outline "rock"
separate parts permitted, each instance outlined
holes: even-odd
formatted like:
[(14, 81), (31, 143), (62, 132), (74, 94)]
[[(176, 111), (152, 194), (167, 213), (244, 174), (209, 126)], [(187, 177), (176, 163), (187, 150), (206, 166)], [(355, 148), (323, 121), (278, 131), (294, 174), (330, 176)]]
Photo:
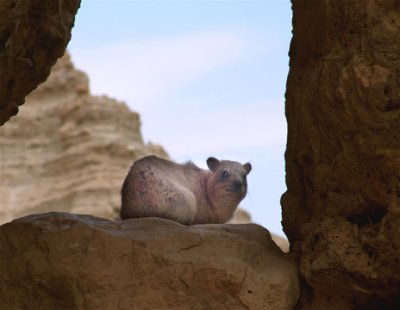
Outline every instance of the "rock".
[(233, 224), (244, 224), (251, 223), (251, 216), (249, 212), (244, 209), (239, 207), (235, 211), (232, 218), (228, 221), (228, 223)]
[(316, 1), (305, 1), (293, 0), (293, 38), (290, 49), (290, 70), (287, 84), (286, 101), (286, 113), (288, 124), (288, 136), (286, 156), (287, 191), (282, 198), (284, 230), (289, 239), (293, 253), (297, 257), (301, 275), (307, 284), (299, 306), (315, 309), (363, 309), (368, 306), (391, 307), (400, 300), (400, 204), (399, 200), (400, 186), (400, 73), (400, 11), (399, 2), (394, 0)]
[(290, 247), (289, 243), (287, 239), (281, 236), (271, 233), (271, 237), (272, 239), (275, 243), (284, 253), (288, 253), (289, 251), (289, 247)]
[(273, 309), (293, 309), (299, 293), (299, 287), (295, 265), (273, 243), (267, 230), (255, 224), (233, 225), (203, 225), (185, 226), (172, 221), (156, 218), (131, 219), (124, 221), (112, 221), (91, 216), (62, 213), (49, 213), (28, 216), (0, 226), (1, 298), (4, 309), (82, 309)]
[(139, 114), (130, 111), (126, 105), (106, 97), (90, 96), (88, 78), (84, 73), (75, 69), (68, 54), (56, 63), (48, 80), (28, 96), (17, 118), (12, 119), (0, 128), (1, 168), (1, 181), (0, 194), (1, 200), (0, 223), (32, 213), (55, 211), (64, 211), (78, 213), (85, 213), (108, 218), (117, 218), (120, 206), (120, 189), (130, 166), (134, 160), (144, 156), (154, 154), (160, 157), (167, 157), (166, 153), (160, 146), (144, 143), (141, 135)]
[(22, 105), (26, 96), (49, 76), (51, 68), (59, 57), (63, 55), (71, 36), (71, 29), (74, 23), (75, 16), (80, 5), (80, 0), (43, 0), (39, 1), (31, 0), (1, 0), (0, 5), (0, 120), (0, 125), (4, 124), (9, 118), (18, 113), (18, 106)]

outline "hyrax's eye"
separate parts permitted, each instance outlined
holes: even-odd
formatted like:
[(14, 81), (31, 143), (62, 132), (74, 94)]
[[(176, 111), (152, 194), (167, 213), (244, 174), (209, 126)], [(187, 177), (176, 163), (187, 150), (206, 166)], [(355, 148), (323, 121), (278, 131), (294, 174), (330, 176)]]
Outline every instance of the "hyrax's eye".
[(229, 176), (229, 172), (225, 170), (221, 173), (221, 177), (224, 178), (228, 178)]

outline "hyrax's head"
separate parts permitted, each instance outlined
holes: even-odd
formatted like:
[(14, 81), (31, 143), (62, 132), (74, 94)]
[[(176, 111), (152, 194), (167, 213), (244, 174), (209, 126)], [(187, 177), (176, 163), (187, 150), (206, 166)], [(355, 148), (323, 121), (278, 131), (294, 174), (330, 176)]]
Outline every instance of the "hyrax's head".
[(208, 189), (210, 198), (213, 203), (225, 205), (231, 207), (236, 207), (245, 196), (247, 191), (247, 181), (246, 177), (252, 169), (251, 163), (242, 164), (238, 162), (225, 160), (220, 161), (213, 157), (207, 159), (207, 164), (212, 173), (208, 183)]

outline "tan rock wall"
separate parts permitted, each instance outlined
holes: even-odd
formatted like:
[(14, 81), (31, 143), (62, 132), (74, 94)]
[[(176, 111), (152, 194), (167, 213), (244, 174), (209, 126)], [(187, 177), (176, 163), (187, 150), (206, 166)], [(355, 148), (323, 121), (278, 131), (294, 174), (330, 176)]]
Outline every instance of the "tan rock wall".
[(293, 0), (293, 38), (290, 49), (290, 71), (287, 84), (286, 103), (286, 114), (288, 122), (288, 140), (286, 156), (287, 190), (282, 199), (283, 209), (283, 226), (300, 266), (300, 273), (311, 289), (303, 297), (303, 303), (318, 309), (330, 307), (337, 308), (362, 306), (376, 301), (382, 305), (391, 305), (397, 301), (400, 284), (400, 46), (400, 6), (397, 0), (367, 0), (307, 1)]
[(80, 5), (80, 0), (0, 0), (0, 126), (18, 112), (18, 106), (22, 105), (26, 96), (49, 76), (51, 68), (59, 57), (63, 55), (71, 36), (71, 29), (74, 23), (75, 15)]
[(0, 223), (28, 214), (52, 211), (65, 211), (77, 213), (85, 213), (110, 218), (117, 218), (120, 206), (120, 188), (129, 167), (135, 159), (151, 154), (166, 157), (165, 151), (159, 146), (151, 144), (144, 144), (140, 130), (139, 114), (130, 111), (126, 105), (109, 98), (91, 96), (89, 92), (88, 78), (84, 73), (75, 69), (67, 54), (54, 67), (48, 80), (26, 98), (27, 104), (22, 107), (18, 117), (12, 119), (0, 128), (0, 150), (1, 180), (0, 193), (1, 200)]

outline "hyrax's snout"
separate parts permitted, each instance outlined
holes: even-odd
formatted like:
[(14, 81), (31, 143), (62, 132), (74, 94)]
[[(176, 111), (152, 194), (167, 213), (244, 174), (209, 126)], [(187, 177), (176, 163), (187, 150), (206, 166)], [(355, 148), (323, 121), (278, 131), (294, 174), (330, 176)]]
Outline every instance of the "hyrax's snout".
[(228, 191), (233, 192), (231, 193), (236, 193), (239, 195), (247, 194), (246, 193), (247, 189), (247, 185), (246, 178), (240, 178), (240, 177), (235, 179), (230, 183)]
[(231, 190), (235, 192), (241, 191), (243, 186), (243, 182), (240, 180), (238, 179), (233, 181), (231, 186)]

